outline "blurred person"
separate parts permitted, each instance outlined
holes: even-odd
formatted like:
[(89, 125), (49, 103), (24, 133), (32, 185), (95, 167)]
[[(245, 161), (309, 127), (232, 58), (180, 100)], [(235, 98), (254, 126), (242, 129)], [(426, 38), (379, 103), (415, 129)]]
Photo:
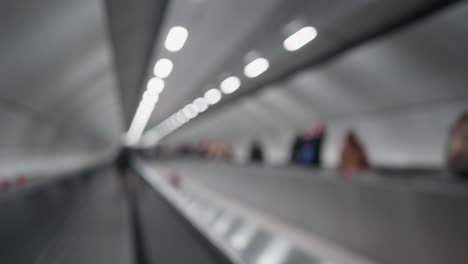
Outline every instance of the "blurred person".
[(367, 156), (365, 151), (356, 134), (354, 130), (350, 129), (346, 133), (344, 141), (341, 149), (341, 153), (338, 168), (342, 176), (348, 177), (360, 171), (365, 170), (369, 168), (369, 164)]
[(131, 164), (130, 163), (131, 156), (131, 152), (130, 148), (126, 147), (122, 147), (119, 152), (115, 161), (118, 172), (122, 175), (126, 173), (130, 168)]
[(11, 186), (10, 180), (8, 179), (4, 179), (0, 181), (0, 190), (4, 191), (5, 192), (9, 190)]
[(122, 147), (119, 151), (115, 161), (115, 165), (117, 169), (117, 175), (119, 180), (118, 180), (120, 188), (121, 191), (126, 192), (129, 190), (130, 175), (132, 174), (130, 173), (131, 167), (131, 160), (132, 150), (128, 147)]
[(225, 144), (224, 143), (218, 142), (216, 146), (216, 154), (215, 158), (219, 160), (227, 160), (231, 159), (231, 155), (229, 147)]
[(25, 186), (27, 182), (27, 177), (24, 175), (21, 174), (17, 176), (16, 180), (16, 184), (21, 187)]
[(259, 163), (263, 162), (263, 151), (261, 146), (259, 142), (254, 142), (252, 145), (250, 152), (250, 161), (253, 162)]
[(468, 111), (460, 116), (455, 123), (451, 130), (450, 135), (448, 147), (447, 164), (447, 168), (450, 173), (454, 175), (459, 177), (468, 178)]
[(200, 154), (202, 158), (207, 159), (209, 158), (209, 154), (211, 142), (211, 140), (202, 140), (200, 144)]
[(186, 144), (182, 144), (179, 149), (179, 154), (183, 157), (188, 157), (192, 155), (193, 151), (193, 149), (191, 145), (187, 143)]
[(206, 158), (210, 160), (227, 160), (231, 157), (229, 149), (226, 145), (221, 142), (214, 140), (210, 140), (205, 143), (205, 150), (204, 150)]
[(214, 142), (212, 140), (208, 140), (206, 141), (205, 141), (203, 145), (204, 145), (203, 150), (204, 148), (204, 154), (205, 158), (209, 160), (213, 159), (214, 146)]
[(325, 126), (321, 123), (316, 123), (305, 130), (302, 134), (297, 136), (293, 144), (291, 156), (291, 162), (295, 164), (299, 164), (314, 167), (320, 167), (322, 162), (321, 159), (321, 155), (323, 143), (325, 139)]

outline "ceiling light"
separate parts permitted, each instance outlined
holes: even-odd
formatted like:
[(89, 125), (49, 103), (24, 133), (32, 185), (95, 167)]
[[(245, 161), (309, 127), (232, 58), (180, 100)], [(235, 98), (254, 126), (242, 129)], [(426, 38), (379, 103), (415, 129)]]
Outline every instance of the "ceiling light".
[(225, 94), (230, 94), (234, 92), (240, 87), (241, 83), (239, 78), (234, 76), (232, 76), (227, 78), (221, 82), (220, 87), (221, 91)]
[(158, 94), (154, 94), (156, 93), (149, 91), (151, 90), (146, 90), (143, 95), (141, 103), (146, 103), (144, 104), (152, 105), (156, 104), (159, 99), (159, 98)]
[(176, 117), (176, 115), (174, 115), (170, 117), (170, 120), (171, 124), (175, 125), (173, 126), (178, 126), (181, 122), (178, 121)]
[(152, 90), (150, 91), (156, 94), (160, 94), (163, 91), (165, 83), (163, 82), (165, 81), (159, 78), (155, 77), (149, 80), (147, 86), (147, 90)]
[(188, 117), (182, 112), (184, 111), (180, 111), (176, 114), (176, 118), (178, 122), (182, 124), (187, 122), (188, 121)]
[(283, 45), (286, 50), (291, 51), (295, 51), (301, 48), (308, 43), (314, 39), (315, 39), (318, 33), (316, 29), (314, 27), (308, 26), (309, 27), (304, 27), (299, 30), (284, 40)]
[(146, 133), (142, 139), (142, 145), (146, 147), (150, 147), (155, 144), (163, 137), (164, 133), (157, 127), (151, 131)]
[(191, 119), (197, 116), (198, 114), (196, 107), (195, 107), (191, 104), (189, 104), (183, 108), (183, 111), (186, 117), (189, 117), (187, 118)]
[(163, 79), (168, 77), (172, 71), (173, 67), (173, 64), (171, 60), (167, 59), (159, 59), (156, 63), (153, 71), (156, 77)]
[(153, 78), (147, 83), (147, 88), (143, 94), (140, 102), (129, 129), (126, 136), (127, 143), (133, 145), (138, 143), (147, 124), (157, 101), (159, 100), (159, 93), (163, 90), (164, 86), (164, 81), (158, 78)]
[(136, 112), (129, 129), (127, 133), (127, 142), (132, 145), (137, 143), (140, 139), (149, 119), (154, 108), (154, 103), (148, 101), (142, 100), (139, 105)]
[(192, 112), (196, 113), (197, 116), (199, 112), (198, 109), (198, 107), (192, 103), (190, 104), (189, 104), (186, 106), (190, 108)]
[(183, 114), (189, 119), (190, 119), (194, 116), (192, 116), (193, 114), (191, 110), (192, 109), (187, 108), (189, 107), (184, 107), (182, 110)]
[(196, 106), (198, 112), (201, 112), (199, 113), (206, 111), (208, 108), (208, 104), (206, 99), (202, 97), (200, 98), (195, 99), (193, 104)]
[(168, 126), (170, 132), (172, 132), (175, 128), (176, 127), (173, 123), (169, 123)]
[(247, 76), (249, 78), (254, 78), (260, 75), (266, 71), (269, 67), (269, 62), (267, 59), (263, 58), (257, 58), (245, 66), (244, 71), (245, 76)]
[(206, 100), (208, 104), (213, 105), (217, 103), (221, 100), (222, 95), (220, 91), (218, 89), (214, 88), (209, 90), (204, 94), (204, 97)]
[(175, 52), (181, 50), (185, 43), (188, 36), (188, 32), (186, 28), (178, 26), (171, 28), (169, 32), (165, 41), (165, 46), (168, 51)]

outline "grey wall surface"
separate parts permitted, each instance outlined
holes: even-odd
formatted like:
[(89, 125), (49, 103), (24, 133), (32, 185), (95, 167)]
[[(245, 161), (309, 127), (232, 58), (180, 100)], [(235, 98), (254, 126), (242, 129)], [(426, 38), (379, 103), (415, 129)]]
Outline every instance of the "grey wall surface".
[(194, 142), (211, 137), (232, 144), (239, 160), (243, 160), (251, 142), (260, 139), (267, 150), (267, 157), (270, 163), (283, 163), (288, 156), (292, 138), (297, 132), (315, 122), (322, 121), (327, 124), (328, 133), (325, 149), (325, 161), (328, 166), (335, 166), (344, 132), (349, 128), (356, 129), (367, 150), (373, 164), (401, 166), (411, 165), (440, 166), (444, 163), (445, 146), (450, 126), (459, 115), (468, 108), (468, 96), (466, 68), (468, 64), (465, 48), (468, 44), (467, 30), (468, 4), (464, 3), (452, 7), (399, 31), (361, 46), (319, 67), (309, 69), (293, 76), (283, 83), (278, 83), (255, 96), (227, 106), (188, 125), (167, 139), (166, 143)]
[(115, 77), (110, 46), (108, 41), (106, 19), (101, 1), (96, 0), (74, 1), (51, 0), (47, 1), (8, 1), (2, 1), (0, 12), (0, 107), (0, 177), (7, 177), (17, 173), (39, 173), (61, 171), (88, 165), (108, 156), (113, 152), (122, 132), (120, 106), (115, 89)]

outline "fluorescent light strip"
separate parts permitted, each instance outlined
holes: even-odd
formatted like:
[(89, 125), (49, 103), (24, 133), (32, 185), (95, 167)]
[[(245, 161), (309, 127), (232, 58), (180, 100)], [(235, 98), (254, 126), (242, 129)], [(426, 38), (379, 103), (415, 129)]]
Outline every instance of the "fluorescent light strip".
[[(205, 93), (203, 97), (195, 99), (193, 103), (189, 104), (148, 132), (143, 140), (145, 144), (150, 144), (147, 142), (154, 142), (171, 133), (180, 127), (191, 119), (195, 118), (198, 114), (207, 110), (209, 105), (213, 105), (219, 102), (222, 97), (222, 93), (217, 88), (212, 88)], [(221, 89), (224, 89), (224, 93), (232, 93), (240, 87), (240, 79), (234, 76), (230, 76), (221, 83)], [(159, 87), (158, 83), (162, 82), (164, 81), (158, 78), (154, 78), (154, 83), (150, 86)]]
[(140, 104), (145, 103), (143, 104), (152, 105), (156, 104), (159, 99), (159, 95), (155, 93), (156, 92), (150, 90), (146, 90), (143, 94)]
[(207, 110), (208, 108), (208, 103), (206, 99), (202, 97), (195, 99), (193, 103), (196, 107), (198, 112), (201, 113)]
[(196, 107), (191, 104), (189, 104), (183, 108), (183, 112), (187, 118), (191, 119), (195, 118), (198, 114)]
[(174, 131), (180, 127), (189, 120), (183, 113), (182, 110), (180, 110), (153, 128), (145, 134), (142, 140), (144, 146), (150, 146), (156, 144), (160, 140)]
[(171, 60), (167, 59), (159, 59), (156, 63), (154, 67), (153, 71), (156, 77), (163, 79), (168, 77), (171, 73), (173, 69), (173, 63)]
[(176, 118), (178, 122), (182, 124), (186, 123), (189, 119), (188, 118), (183, 112), (184, 111), (180, 111), (176, 113)]
[[(217, 103), (221, 100), (222, 94), (218, 89), (214, 88), (207, 91), (203, 97), (195, 99), (193, 103), (187, 105), (176, 113), (146, 133), (142, 141), (144, 145), (148, 146), (155, 143), (172, 132), (180, 127), (191, 119), (195, 118), (200, 113), (206, 111), (209, 105), (213, 105)], [(222, 85), (225, 89), (225, 91), (236, 91), (240, 85), (240, 81), (238, 77), (232, 76), (223, 81)], [(136, 143), (140, 139), (148, 120), (141, 120), (144, 124), (142, 128), (140, 125), (135, 128), (131, 129), (132, 133), (131, 141)], [(162, 88), (158, 90), (158, 87), (164, 87), (164, 80), (157, 78), (153, 78), (151, 85), (148, 82), (148, 87), (155, 91), (162, 91)], [(144, 96), (142, 102), (146, 101), (150, 102), (151, 95), (155, 94), (154, 92)], [(148, 119), (151, 113), (152, 109), (151, 110)], [(135, 123), (139, 125), (139, 122)], [(149, 91), (147, 90), (145, 94)], [(142, 115), (137, 113), (138, 115)]]
[(267, 59), (263, 58), (257, 58), (245, 66), (244, 71), (245, 76), (247, 76), (249, 78), (254, 78), (260, 75), (266, 71), (269, 67), (269, 62)]
[(159, 94), (164, 88), (164, 81), (158, 78), (151, 78), (147, 85), (147, 88), (143, 94), (142, 99), (141, 99), (136, 112), (134, 116), (129, 129), (126, 135), (126, 143), (132, 145), (137, 144), (141, 137), (154, 109), (155, 105), (159, 99)]
[(173, 129), (175, 129), (179, 127), (182, 123), (178, 121), (175, 115), (174, 115), (170, 117), (170, 123), (172, 128), (173, 126)]
[(222, 96), (221, 92), (218, 89), (214, 88), (209, 90), (204, 94), (204, 97), (208, 104), (213, 105), (217, 103), (221, 100)]
[(131, 145), (133, 145), (137, 143), (140, 139), (142, 135), (148, 121), (154, 108), (154, 104), (150, 102), (149, 102), (142, 101), (139, 105), (138, 107), (135, 115), (128, 132), (127, 133), (127, 143)]
[(301, 48), (314, 39), (315, 39), (318, 34), (317, 30), (313, 27), (309, 26), (308, 27), (304, 27), (299, 30), (284, 40), (283, 44), (284, 48), (288, 51), (295, 51)]
[(220, 86), (220, 90), (225, 94), (230, 94), (236, 91), (240, 87), (241, 83), (239, 78), (235, 76), (230, 76), (221, 82)]
[(147, 84), (147, 90), (151, 90), (153, 92), (158, 95), (163, 91), (165, 84), (164, 80), (160, 79), (161, 78), (154, 77), (149, 80)]
[(168, 33), (167, 37), (165, 41), (165, 46), (167, 50), (172, 52), (176, 52), (182, 49), (188, 37), (188, 30), (185, 28), (180, 26), (176, 26), (176, 27), (171, 28)]

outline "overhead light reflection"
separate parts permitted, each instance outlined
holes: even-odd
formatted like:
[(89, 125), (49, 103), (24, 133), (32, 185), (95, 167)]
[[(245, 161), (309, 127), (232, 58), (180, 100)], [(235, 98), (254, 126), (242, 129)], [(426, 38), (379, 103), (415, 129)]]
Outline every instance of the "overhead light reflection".
[(172, 52), (176, 52), (182, 49), (187, 39), (188, 35), (188, 30), (185, 28), (180, 26), (176, 26), (176, 27), (171, 28), (168, 34), (165, 42), (165, 46), (167, 50)]
[(245, 223), (238, 231), (233, 234), (229, 241), (231, 244), (236, 250), (243, 251), (248, 245), (252, 240), (254, 236), (257, 231), (257, 229), (254, 225), (247, 223)]
[(245, 66), (244, 71), (245, 76), (247, 76), (249, 78), (254, 78), (260, 75), (266, 71), (269, 67), (269, 62), (267, 59), (263, 58), (257, 58)]
[(262, 253), (257, 259), (254, 264), (279, 264), (284, 263), (285, 260), (291, 250), (291, 246), (289, 242), (285, 240), (276, 238), (267, 246)]
[(233, 224), (234, 219), (233, 218), (231, 215), (226, 214), (221, 217), (214, 223), (213, 230), (218, 236), (224, 236), (229, 230)]
[(295, 51), (301, 48), (314, 39), (315, 39), (318, 33), (316, 29), (314, 27), (308, 26), (309, 27), (304, 27), (299, 30), (284, 40), (283, 44), (284, 48), (288, 51)]
[(200, 220), (202, 223), (207, 225), (211, 223), (217, 216), (217, 210), (211, 207), (205, 208), (205, 211), (204, 211)]

